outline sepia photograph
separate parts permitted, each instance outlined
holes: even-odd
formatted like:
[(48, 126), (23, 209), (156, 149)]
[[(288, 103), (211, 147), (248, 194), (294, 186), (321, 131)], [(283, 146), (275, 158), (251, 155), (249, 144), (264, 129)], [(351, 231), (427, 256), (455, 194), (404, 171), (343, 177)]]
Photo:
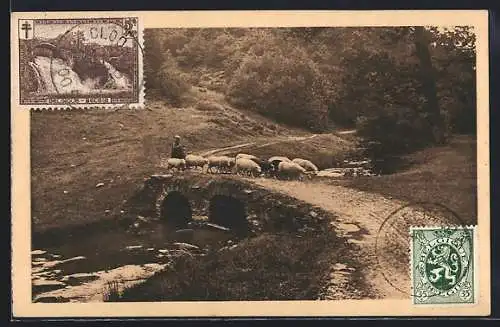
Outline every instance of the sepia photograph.
[[(15, 19), (18, 29), (19, 105), (48, 105), (25, 110), (29, 121), (29, 155), (30, 283), (31, 303), (125, 303), (287, 301), (337, 302), (394, 300), (419, 308), (474, 306), (487, 301), (478, 281), (485, 267), (477, 251), (485, 251), (484, 235), (490, 219), (479, 210), (478, 171), (485, 156), (478, 151), (480, 119), (488, 126), (478, 108), (478, 30), (474, 24), (346, 26), (151, 27), (138, 25), (141, 14), (125, 16)], [(144, 107), (126, 107), (138, 103), (144, 87)]]

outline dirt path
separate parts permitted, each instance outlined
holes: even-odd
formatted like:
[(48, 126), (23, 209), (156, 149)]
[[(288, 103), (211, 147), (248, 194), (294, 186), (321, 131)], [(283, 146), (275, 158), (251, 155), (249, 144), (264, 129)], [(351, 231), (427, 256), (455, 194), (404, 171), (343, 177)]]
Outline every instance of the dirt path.
[(220, 148), (213, 149), (205, 152), (199, 153), (198, 155), (204, 156), (204, 157), (216, 154), (217, 153), (222, 154), (222, 152), (228, 151), (241, 148), (247, 147), (255, 144), (255, 142), (248, 142), (250, 143), (246, 143), (232, 146)]
[(303, 141), (311, 139), (316, 137), (320, 134), (314, 134), (310, 136), (289, 136), (285, 138), (280, 138), (279, 140), (263, 143), (258, 145), (257, 142), (251, 142), (232, 146), (228, 147), (218, 148), (203, 152), (198, 155), (204, 156), (208, 156), (216, 154), (223, 155), (227, 153), (227, 151), (231, 151), (237, 149), (244, 148), (252, 146), (255, 148), (263, 147), (280, 143), (284, 142), (295, 141)]
[[(318, 206), (337, 215), (339, 219), (332, 223), (339, 234), (347, 235), (358, 227), (365, 232), (357, 240), (353, 238), (352, 242), (357, 244), (356, 250), (352, 257), (360, 263), (365, 280), (370, 286), (372, 294), (379, 298), (406, 298), (407, 296), (396, 289), (387, 282), (379, 271), (375, 254), (375, 243), (378, 230), (383, 221), (390, 213), (405, 203), (385, 198), (379, 195), (363, 192), (340, 186), (336, 186), (319, 183), (307, 183), (292, 181), (282, 181), (267, 179), (255, 179), (255, 183), (272, 190), (290, 195), (298, 199)], [(390, 276), (401, 285), (409, 285), (409, 277), (406, 273), (399, 276)]]
[[(408, 296), (390, 285), (379, 271), (379, 263), (387, 260), (377, 260), (375, 250), (375, 244), (378, 230), (385, 218), (392, 212), (406, 203), (400, 201), (388, 199), (380, 195), (359, 191), (341, 186), (337, 186), (320, 183), (306, 183), (295, 181), (283, 181), (259, 178), (252, 181), (269, 189), (289, 195), (320, 207), (335, 214), (339, 217), (337, 221), (332, 222), (338, 234), (348, 237), (354, 233), (359, 234), (348, 241), (355, 243), (356, 253), (353, 253), (353, 260), (357, 260), (362, 267), (362, 273), (366, 281), (370, 286), (370, 292), (379, 298), (407, 298)], [(221, 155), (233, 150), (252, 146), (261, 147), (288, 141), (302, 141), (314, 138), (319, 134), (303, 137), (290, 137), (260, 144), (253, 142), (227, 147), (209, 150), (200, 155), (206, 156), (216, 154)], [(399, 276), (392, 276), (392, 281), (396, 280), (398, 285), (410, 285), (409, 275), (404, 273)], [(340, 132), (339, 134), (353, 134), (356, 130)], [(407, 243), (400, 245), (408, 247)]]
[[(431, 218), (435, 221), (427, 220), (420, 209), (408, 208), (406, 214), (411, 218), (399, 217), (389, 224), (390, 231), (384, 235), (384, 243), (377, 253), (376, 249), (377, 235), (382, 224), (390, 214), (408, 203), (377, 194), (365, 192), (337, 185), (328, 184), (317, 181), (312, 182), (284, 181), (273, 179), (258, 178), (250, 180), (270, 190), (286, 194), (319, 207), (334, 214), (338, 218), (331, 222), (335, 229), (337, 234), (346, 237), (354, 249), (350, 259), (357, 263), (358, 271), (370, 290), (358, 290), (376, 298), (409, 299), (410, 295), (409, 238), (409, 226), (431, 224), (435, 226), (440, 224), (442, 218), (438, 216)], [(346, 267), (345, 263), (332, 263), (331, 283), (326, 297), (330, 299), (338, 299), (344, 292), (340, 291), (350, 282), (344, 277), (355, 270), (350, 267)], [(232, 150), (251, 146), (260, 147), (287, 141), (304, 141), (318, 136), (318, 134), (304, 137), (290, 137), (260, 144), (254, 142), (207, 151), (203, 155), (224, 154)], [(356, 130), (349, 130), (338, 134), (354, 134)]]

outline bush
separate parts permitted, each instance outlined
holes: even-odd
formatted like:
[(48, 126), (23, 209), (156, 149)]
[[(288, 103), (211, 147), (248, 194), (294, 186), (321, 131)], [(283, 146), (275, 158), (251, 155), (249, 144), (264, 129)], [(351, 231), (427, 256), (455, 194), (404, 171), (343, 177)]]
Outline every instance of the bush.
[(311, 60), (303, 49), (296, 48), (292, 44), (288, 43), (270, 48), (274, 50), (252, 52), (245, 58), (239, 68), (235, 73), (228, 87), (228, 95), (234, 104), (255, 110), (262, 114), (288, 124), (307, 128), (318, 131), (323, 130), (327, 125), (327, 107), (323, 99), (324, 92), (321, 79), (324, 78), (315, 63)]
[(264, 132), (264, 126), (262, 125), (254, 125), (252, 128), (253, 131), (261, 134)]
[(157, 79), (162, 93), (166, 98), (176, 105), (180, 104), (182, 97), (190, 88), (186, 75), (179, 69), (175, 60), (175, 59), (170, 56), (165, 56), (165, 59), (157, 75)]

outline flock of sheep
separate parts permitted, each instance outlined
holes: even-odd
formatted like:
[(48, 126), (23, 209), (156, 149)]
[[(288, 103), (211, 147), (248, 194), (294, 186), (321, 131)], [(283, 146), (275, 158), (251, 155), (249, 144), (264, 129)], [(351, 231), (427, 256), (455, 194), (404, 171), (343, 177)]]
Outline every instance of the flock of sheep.
[(289, 158), (281, 156), (274, 156), (266, 160), (261, 159), (253, 155), (240, 153), (236, 157), (222, 156), (211, 156), (206, 158), (202, 156), (190, 154), (184, 159), (170, 158), (167, 161), (167, 169), (172, 170), (196, 169), (201, 168), (203, 172), (206, 168), (207, 173), (235, 173), (235, 174), (255, 177), (260, 176), (293, 179), (303, 179), (304, 176), (318, 173), (318, 168), (309, 160), (298, 158), (291, 160)]

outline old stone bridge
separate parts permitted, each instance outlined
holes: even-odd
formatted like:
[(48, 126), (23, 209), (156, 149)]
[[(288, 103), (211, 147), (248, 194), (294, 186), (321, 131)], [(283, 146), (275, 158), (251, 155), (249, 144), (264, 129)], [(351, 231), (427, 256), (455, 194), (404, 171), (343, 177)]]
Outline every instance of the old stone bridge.
[(325, 211), (320, 208), (284, 194), (274, 192), (255, 184), (251, 180), (231, 175), (212, 175), (188, 171), (176, 174), (154, 175), (146, 180), (143, 186), (126, 204), (126, 210), (129, 216), (140, 216), (157, 219), (176, 228), (184, 228), (196, 217), (205, 216), (210, 222), (227, 227), (235, 231), (272, 232), (286, 231), (313, 230), (329, 228), (328, 222), (335, 220), (331, 213)]

